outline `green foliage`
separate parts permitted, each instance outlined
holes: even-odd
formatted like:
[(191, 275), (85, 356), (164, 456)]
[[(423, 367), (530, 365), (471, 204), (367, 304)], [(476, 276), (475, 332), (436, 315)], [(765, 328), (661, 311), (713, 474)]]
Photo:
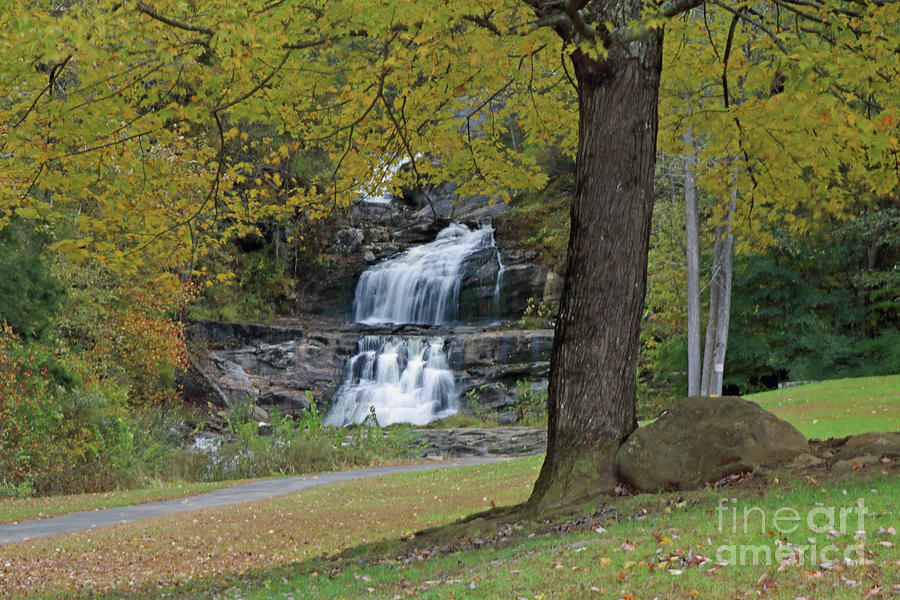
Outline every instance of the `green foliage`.
[(125, 391), (110, 385), (68, 389), (54, 381), (47, 366), (58, 361), (46, 348), (34, 343), (24, 343), (8, 330), (0, 333), (0, 486), (11, 495), (66, 493), (108, 490), (128, 483), (135, 467), (133, 448), (133, 431), (124, 408)]
[(537, 191), (523, 192), (513, 197), (510, 210), (496, 217), (493, 223), (500, 236), (514, 242), (517, 246), (537, 252), (536, 260), (551, 270), (562, 273), (564, 269), (566, 252), (569, 236), (569, 207), (571, 200), (571, 182), (565, 178), (552, 179), (548, 185)]
[(50, 330), (53, 318), (59, 310), (65, 291), (62, 285), (53, 275), (47, 260), (43, 255), (43, 245), (23, 233), (28, 224), (16, 221), (0, 229), (0, 323), (6, 322), (19, 335), (41, 339)]
[[(897, 309), (900, 295), (896, 276), (900, 245), (894, 232), (899, 223), (896, 208), (867, 214), (838, 228), (831, 234), (780, 239), (776, 246), (763, 253), (744, 253), (735, 257), (731, 317), (725, 373), (725, 391), (745, 393), (770, 388), (783, 381), (800, 381), (887, 374), (900, 371), (900, 313)], [(650, 366), (655, 372), (655, 385), (671, 387), (676, 394), (686, 394), (686, 338), (677, 333), (657, 343)]]
[(555, 311), (549, 307), (542, 301), (535, 303), (535, 298), (529, 298), (525, 309), (522, 316), (516, 323), (519, 328), (524, 329), (541, 329), (552, 328), (556, 317)]
[(194, 294), (192, 285), (169, 273), (148, 279), (126, 277), (91, 261), (81, 266), (62, 261), (57, 268), (60, 278), (71, 290), (55, 325), (62, 353), (68, 353), (70, 362), (78, 364), (78, 370), (88, 382), (113, 381), (118, 385), (129, 389), (129, 401), (134, 405), (172, 400), (174, 396), (176, 370), (185, 367), (186, 357), (182, 323), (177, 319)]
[(517, 420), (521, 423), (536, 421), (546, 421), (547, 417), (547, 409), (548, 392), (547, 388), (535, 388), (531, 381), (525, 380), (517, 380), (516, 384), (519, 392), (519, 401), (516, 408), (517, 414)]

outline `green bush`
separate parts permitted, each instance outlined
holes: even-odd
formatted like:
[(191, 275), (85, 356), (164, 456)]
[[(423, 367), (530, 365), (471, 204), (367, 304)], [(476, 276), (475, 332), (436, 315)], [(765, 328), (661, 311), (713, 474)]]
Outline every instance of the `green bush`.
[(48, 349), (34, 342), (26, 343), (8, 329), (0, 333), (0, 493), (10, 495), (35, 494), (39, 495), (104, 491), (134, 483), (135, 457), (133, 450), (133, 430), (125, 410), (126, 391), (107, 385), (104, 389), (97, 385), (68, 389), (54, 380), (48, 365), (55, 365), (57, 370), (66, 371)]

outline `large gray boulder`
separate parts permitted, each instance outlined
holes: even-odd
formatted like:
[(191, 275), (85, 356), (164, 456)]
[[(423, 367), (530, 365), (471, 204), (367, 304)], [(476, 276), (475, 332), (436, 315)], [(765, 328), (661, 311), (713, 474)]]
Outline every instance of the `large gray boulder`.
[(786, 462), (801, 454), (810, 452), (808, 442), (796, 428), (755, 404), (737, 397), (688, 397), (675, 402), (668, 412), (653, 423), (634, 431), (619, 449), (617, 455), (619, 474), (628, 483), (641, 491), (654, 492), (661, 490), (694, 489), (730, 474), (753, 469), (756, 465)]

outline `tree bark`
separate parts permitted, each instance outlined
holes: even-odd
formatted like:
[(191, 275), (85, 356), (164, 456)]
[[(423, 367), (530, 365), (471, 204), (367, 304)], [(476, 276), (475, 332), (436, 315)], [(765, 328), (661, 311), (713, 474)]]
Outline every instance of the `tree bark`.
[(700, 393), (704, 396), (721, 396), (725, 357), (730, 319), (730, 313), (734, 244), (730, 223), (736, 206), (736, 197), (737, 191), (735, 187), (731, 192), (725, 224), (717, 227), (710, 287), (709, 310), (705, 342), (703, 370)]
[(700, 395), (701, 373), (700, 353), (701, 349), (699, 261), (699, 222), (697, 193), (695, 171), (696, 155), (692, 147), (694, 141), (692, 132), (689, 128), (683, 136), (685, 147), (683, 158), (683, 167), (686, 225), (686, 246), (687, 312), (688, 366), (688, 396)]
[(715, 347), (712, 380), (709, 391), (710, 395), (721, 396), (723, 384), (725, 358), (730, 320), (730, 314), (734, 245), (730, 222), (733, 217), (736, 205), (736, 188), (731, 194), (725, 229), (726, 233), (722, 246), (721, 270), (722, 274), (720, 296), (718, 306), (715, 333)]
[(716, 325), (719, 313), (718, 308), (722, 289), (721, 280), (723, 275), (721, 262), (722, 256), (722, 249), (724, 242), (724, 227), (718, 226), (715, 233), (716, 237), (714, 244), (712, 269), (709, 288), (709, 306), (703, 356), (703, 367), (701, 380), (700, 395), (709, 397), (712, 378), (716, 333)]
[(635, 429), (635, 378), (639, 331), (645, 291), (656, 149), (658, 88), (661, 68), (662, 32), (655, 32), (624, 47), (613, 47), (605, 60), (594, 60), (577, 51), (572, 56), (579, 93), (579, 134), (575, 192), (571, 208), (571, 225), (564, 290), (556, 326), (549, 382), (549, 434), (547, 456), (528, 504), (534, 510), (613, 490), (617, 482), (615, 453), (622, 440)]

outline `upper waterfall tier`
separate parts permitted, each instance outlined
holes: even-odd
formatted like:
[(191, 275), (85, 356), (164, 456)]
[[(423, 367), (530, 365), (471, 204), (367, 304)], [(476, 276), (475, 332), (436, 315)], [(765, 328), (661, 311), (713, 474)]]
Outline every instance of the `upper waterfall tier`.
[(356, 288), (354, 306), (356, 322), (373, 325), (382, 324), (406, 324), (443, 325), (456, 322), (458, 318), (460, 285), (464, 262), (478, 250), (493, 247), (493, 230), (487, 226), (473, 231), (460, 224), (452, 224), (439, 233), (433, 242), (412, 248), (401, 254), (367, 269), (361, 276)]

